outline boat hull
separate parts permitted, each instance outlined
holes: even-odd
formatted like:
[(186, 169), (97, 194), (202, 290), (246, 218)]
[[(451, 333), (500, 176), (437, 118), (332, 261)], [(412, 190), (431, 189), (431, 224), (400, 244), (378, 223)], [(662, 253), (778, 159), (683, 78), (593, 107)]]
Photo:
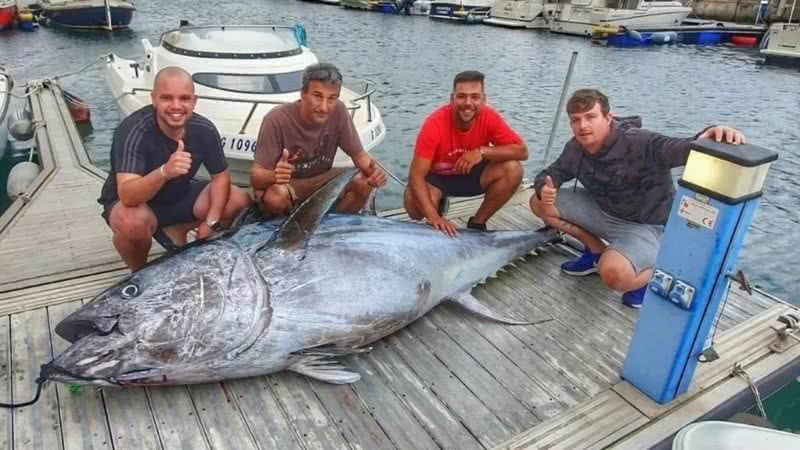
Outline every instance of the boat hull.
[[(42, 12), (42, 16), (48, 25), (73, 29), (101, 29), (107, 27), (107, 21), (106, 8), (103, 6), (82, 6), (70, 7), (66, 6), (52, 7), (45, 6)], [(132, 20), (135, 9), (131, 6), (111, 6), (110, 11), (112, 26), (115, 29), (128, 27)]]
[(466, 5), (462, 3), (454, 2), (432, 2), (430, 7), (429, 18), (434, 20), (455, 21), (470, 24), (478, 24), (483, 22), (489, 16), (490, 6), (480, 5)]
[(489, 17), (482, 22), (485, 24), (500, 27), (522, 29), (549, 29), (550, 25), (545, 18), (546, 8), (554, 9), (553, 5), (543, 5), (543, 0), (526, 0), (522, 1), (512, 0), (498, 0), (491, 9), (489, 13)]
[(557, 33), (584, 36), (590, 36), (593, 27), (623, 26), (629, 29), (667, 29), (680, 25), (692, 10), (683, 6), (661, 6), (644, 9), (630, 10), (588, 7), (568, 4), (563, 4), (556, 13), (550, 31)]
[(0, 7), (0, 31), (7, 29), (10, 29), (13, 25), (16, 14), (16, 8), (13, 4), (10, 6)]
[(760, 52), (765, 58), (765, 63), (770, 64), (795, 67), (800, 66), (800, 24), (778, 23), (774, 23), (770, 28), (762, 43), (763, 47)]

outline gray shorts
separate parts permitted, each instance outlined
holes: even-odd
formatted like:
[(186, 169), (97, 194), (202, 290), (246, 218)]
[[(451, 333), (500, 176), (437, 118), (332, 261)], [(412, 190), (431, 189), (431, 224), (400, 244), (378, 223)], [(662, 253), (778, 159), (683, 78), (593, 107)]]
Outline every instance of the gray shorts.
[(620, 253), (629, 260), (638, 274), (645, 270), (654, 266), (664, 228), (662, 225), (655, 225), (632, 222), (614, 217), (602, 210), (585, 189), (579, 188), (573, 192), (572, 187), (558, 190), (556, 205), (563, 219), (580, 227), (592, 234), (609, 242), (609, 247)]

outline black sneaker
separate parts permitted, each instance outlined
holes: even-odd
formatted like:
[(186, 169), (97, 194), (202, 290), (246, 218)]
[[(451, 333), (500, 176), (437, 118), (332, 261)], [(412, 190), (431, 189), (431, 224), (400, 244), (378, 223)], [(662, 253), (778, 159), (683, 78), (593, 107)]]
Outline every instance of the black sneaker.
[(474, 222), (474, 217), (470, 217), (467, 223), (466, 228), (484, 232), (488, 230), (485, 223), (480, 223)]

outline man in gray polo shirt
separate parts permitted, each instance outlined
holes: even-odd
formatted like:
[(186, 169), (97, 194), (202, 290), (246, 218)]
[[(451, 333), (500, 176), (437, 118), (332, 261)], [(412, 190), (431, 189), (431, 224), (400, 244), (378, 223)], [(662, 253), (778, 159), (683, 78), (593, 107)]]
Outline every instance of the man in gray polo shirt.
[[(535, 193), (530, 200), (531, 210), (547, 224), (580, 240), (586, 247), (580, 258), (562, 264), (562, 271), (570, 275), (583, 276), (598, 272), (606, 286), (624, 292), (622, 300), (625, 305), (635, 308), (641, 307), (646, 285), (650, 278), (675, 192), (670, 169), (685, 165), (692, 141), (703, 136), (732, 144), (744, 143), (745, 139), (741, 132), (729, 127), (716, 126), (707, 128), (691, 138), (672, 138), (640, 128), (635, 124), (618, 121), (610, 114), (607, 96), (594, 89), (582, 89), (575, 92), (567, 103), (567, 110), (574, 137), (566, 144), (562, 153), (556, 161), (537, 175), (534, 182)], [(561, 184), (576, 178), (584, 187), (560, 189)]]
[(254, 163), (251, 172), (251, 182), (257, 202), (266, 213), (273, 215), (284, 215), (289, 213), (293, 207), (307, 198), (343, 169), (331, 168), (337, 149), (341, 148), (352, 159), (353, 163), (360, 171), (346, 187), (337, 207), (338, 212), (358, 212), (364, 205), (373, 189), (386, 184), (386, 175), (373, 158), (364, 150), (356, 129), (345, 105), (339, 98), (343, 76), (333, 64), (320, 63), (307, 67), (302, 76), (301, 97), (299, 101), (278, 106), (270, 110), (264, 117), (259, 134)]

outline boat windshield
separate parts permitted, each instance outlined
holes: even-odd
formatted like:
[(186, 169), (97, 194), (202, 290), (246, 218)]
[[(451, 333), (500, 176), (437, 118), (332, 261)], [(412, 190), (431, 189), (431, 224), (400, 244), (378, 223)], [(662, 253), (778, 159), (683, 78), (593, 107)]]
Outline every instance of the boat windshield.
[(302, 53), (294, 28), (290, 27), (268, 26), (233, 26), (195, 27), (187, 26), (162, 34), (161, 45), (172, 53), (197, 57), (235, 59), (250, 59), (275, 58), (298, 55)]
[(195, 82), (201, 85), (223, 90), (241, 93), (264, 94), (275, 94), (297, 92), (301, 90), (302, 84), (302, 71), (297, 71), (293, 72), (269, 74), (238, 74), (216, 73), (196, 73), (192, 76)]

